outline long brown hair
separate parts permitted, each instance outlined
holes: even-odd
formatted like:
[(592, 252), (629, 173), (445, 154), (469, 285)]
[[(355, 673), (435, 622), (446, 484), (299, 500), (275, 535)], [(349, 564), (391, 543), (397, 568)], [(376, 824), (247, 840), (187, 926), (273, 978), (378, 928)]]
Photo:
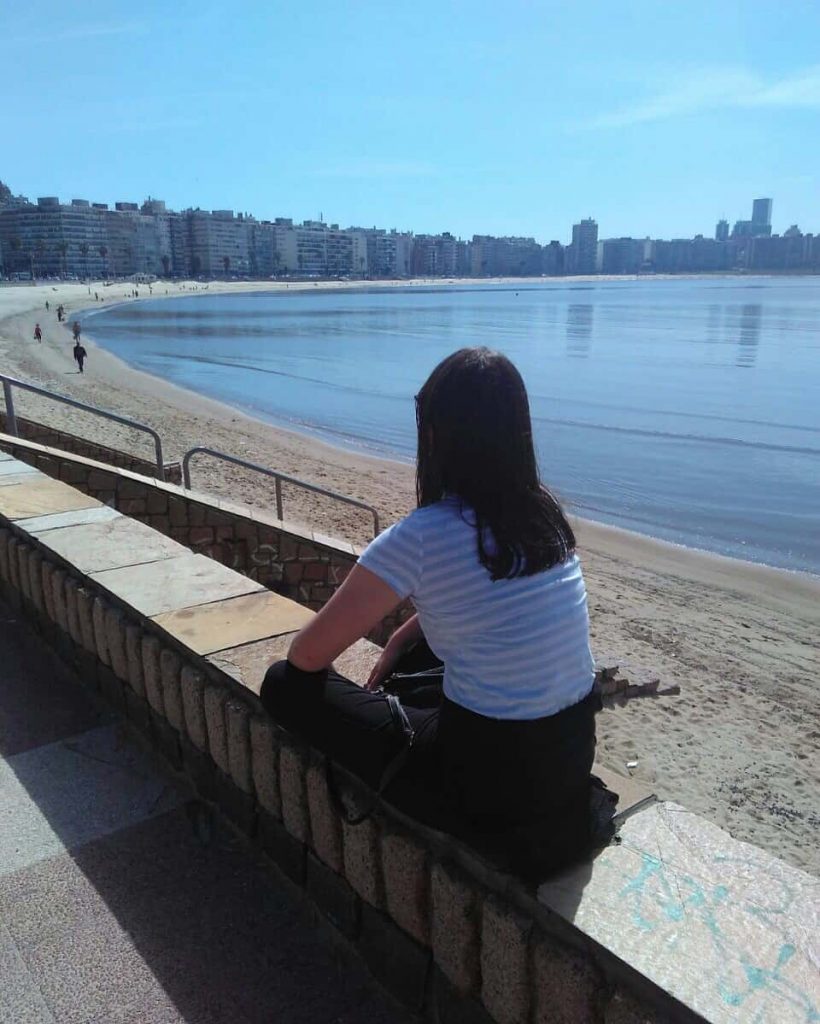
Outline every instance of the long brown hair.
[(475, 516), (478, 556), (494, 580), (534, 574), (564, 561), (575, 551), (575, 536), (557, 500), (540, 481), (533, 444), (528, 396), (520, 373), (506, 356), (483, 347), (460, 349), (439, 363), (416, 396), (418, 439), (416, 485), (418, 506), (428, 505), (454, 495)]

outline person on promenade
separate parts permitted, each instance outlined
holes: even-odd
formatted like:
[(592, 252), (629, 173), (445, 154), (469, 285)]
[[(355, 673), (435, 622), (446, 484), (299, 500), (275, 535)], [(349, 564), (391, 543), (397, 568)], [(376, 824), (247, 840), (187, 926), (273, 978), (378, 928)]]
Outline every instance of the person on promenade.
[(81, 326), (79, 321), (74, 321), (72, 329), (74, 339), (75, 343), (79, 343), (80, 339), (81, 331)]
[[(535, 881), (575, 859), (592, 844), (590, 811), (596, 711), (586, 592), (571, 527), (557, 501), (538, 479), (527, 393), (519, 372), (506, 357), (482, 347), (459, 350), (437, 365), (417, 396), (417, 509), (374, 539), (330, 601), (293, 640), (286, 660), (270, 666), (261, 689), (262, 704), (277, 722), (380, 791), (389, 802), (429, 824), (469, 840), (496, 861)], [(392, 634), (364, 689), (341, 677), (331, 667), (334, 658), (377, 625), (408, 597), (416, 612)]]
[(81, 375), (84, 371), (84, 361), (87, 355), (85, 348), (81, 344), (79, 340), (79, 336), (77, 336), (73, 350), (73, 355), (78, 365)]
[(39, 323), (36, 322), (33, 335), (35, 340), (38, 342), (42, 342), (42, 332)]
[(49, 311), (49, 302), (47, 299), (45, 302), (45, 310), (48, 311)]

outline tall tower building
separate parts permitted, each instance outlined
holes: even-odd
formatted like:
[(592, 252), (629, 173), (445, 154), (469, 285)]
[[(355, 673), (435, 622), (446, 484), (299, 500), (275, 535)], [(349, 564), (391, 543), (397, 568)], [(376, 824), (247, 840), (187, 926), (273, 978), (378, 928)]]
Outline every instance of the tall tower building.
[(594, 274), (597, 270), (598, 228), (597, 222), (593, 218), (588, 218), (574, 225), (572, 231), (572, 241), (570, 249), (570, 272), (578, 274)]
[(722, 219), (717, 222), (715, 233), (715, 240), (722, 242), (727, 240), (729, 236), (729, 225), (727, 219)]
[(753, 235), (771, 235), (772, 198), (759, 198), (754, 200), (753, 205), (752, 218), (751, 222)]

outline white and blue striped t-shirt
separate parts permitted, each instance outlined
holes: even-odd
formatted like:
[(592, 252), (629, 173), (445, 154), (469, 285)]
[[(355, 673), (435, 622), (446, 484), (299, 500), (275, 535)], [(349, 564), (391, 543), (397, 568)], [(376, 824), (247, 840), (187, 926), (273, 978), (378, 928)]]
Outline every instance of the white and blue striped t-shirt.
[(400, 598), (411, 597), (429, 646), (445, 664), (444, 693), (450, 700), (484, 716), (507, 719), (532, 719), (554, 714), (584, 699), (593, 685), (594, 669), (590, 650), (587, 596), (578, 557), (534, 575), (494, 581), (478, 559), (476, 532), (468, 510), (462, 513), (458, 500), (449, 498), (416, 510), (376, 538), (363, 553), (358, 562), (386, 582)]

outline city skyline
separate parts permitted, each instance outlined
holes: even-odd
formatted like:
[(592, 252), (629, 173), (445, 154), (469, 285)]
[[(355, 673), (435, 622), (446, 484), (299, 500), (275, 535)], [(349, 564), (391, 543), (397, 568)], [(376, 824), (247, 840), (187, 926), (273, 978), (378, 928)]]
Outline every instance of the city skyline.
[(208, 0), (168, 7), (149, 0), (137, 10), (119, 0), (92, 0), (76, 12), (52, 0), (34, 0), (7, 12), (0, 45), (5, 176), (36, 196), (52, 194), (57, 170), (63, 195), (104, 197), (162, 195), (170, 207), (250, 209), (263, 220), (286, 212), (301, 222), (332, 210), (332, 220), (347, 224), (378, 223), (430, 233), (446, 226), (456, 234), (531, 235), (549, 241), (563, 225), (592, 213), (613, 237), (710, 235), (718, 217), (737, 218), (736, 196), (776, 196), (778, 224), (820, 224), (820, 72), (815, 41), (820, 35), (820, 7), (802, 0), (780, 8), (756, 0), (694, 1), (681, 9), (633, 0), (614, 5), (507, 4), (419, 3), (399, 8), (368, 2), (342, 6), (316, 0), (299, 5), (249, 3), (236, 18)]

